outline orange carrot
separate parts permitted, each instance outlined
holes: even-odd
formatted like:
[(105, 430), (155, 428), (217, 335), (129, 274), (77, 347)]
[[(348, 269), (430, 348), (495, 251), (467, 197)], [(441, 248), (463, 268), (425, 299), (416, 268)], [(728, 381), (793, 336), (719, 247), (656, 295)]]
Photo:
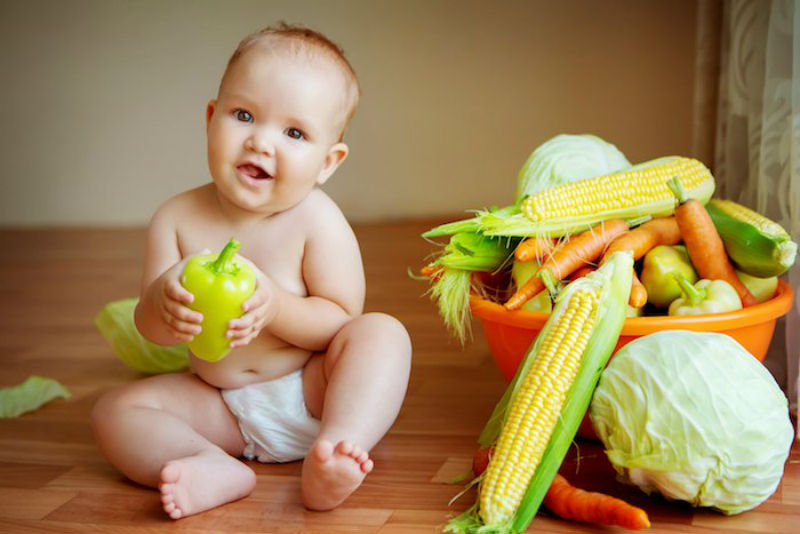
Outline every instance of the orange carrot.
[(544, 237), (530, 237), (519, 243), (515, 250), (515, 259), (519, 261), (527, 261), (536, 260), (540, 261), (552, 252), (555, 246), (555, 239)]
[(601, 259), (600, 266), (615, 252), (627, 250), (633, 252), (634, 261), (640, 259), (651, 249), (659, 245), (674, 245), (680, 242), (681, 236), (675, 217), (670, 216), (653, 219), (637, 227), (617, 238), (611, 243)]
[[(554, 514), (562, 518), (603, 525), (616, 525), (635, 530), (639, 530), (650, 526), (649, 520), (645, 511), (616, 498), (596, 492), (590, 492), (574, 487), (561, 474), (556, 474), (543, 501), (545, 506)], [(476, 478), (486, 470), (495, 447), (481, 447), (476, 452), (473, 458), (473, 473)]]
[[(680, 231), (676, 220), (674, 216), (653, 219), (622, 235), (615, 239), (609, 246), (600, 262), (601, 266), (614, 252), (627, 250), (633, 253), (634, 260), (638, 260), (654, 247), (660, 245), (673, 245), (679, 243), (681, 239)], [(647, 303), (647, 292), (634, 271), (629, 301), (629, 305), (635, 308), (642, 308)]]
[(735, 288), (741, 299), (744, 308), (759, 303), (738, 277), (729, 259), (722, 240), (703, 204), (694, 199), (686, 198), (682, 186), (675, 177), (669, 184), (678, 198), (679, 204), (675, 211), (675, 217), (692, 264), (701, 278), (712, 280), (724, 280)]
[(556, 474), (544, 499), (544, 505), (554, 514), (566, 519), (601, 525), (618, 525), (635, 531), (650, 527), (649, 517), (645, 511), (622, 500), (611, 496), (596, 492), (591, 492), (574, 487), (561, 474)]
[(595, 266), (590, 265), (586, 265), (581, 267), (575, 271), (568, 277), (570, 281), (576, 280), (596, 270)]
[(647, 291), (639, 279), (634, 268), (631, 289), (629, 300), (629, 305), (634, 308), (641, 308), (646, 304), (648, 295), (647, 296)]
[(431, 264), (426, 265), (420, 269), (420, 273), (424, 276), (431, 278), (433, 278), (436, 274), (441, 268), (435, 264), (431, 263)]
[(628, 230), (628, 225), (623, 219), (613, 219), (605, 221), (594, 227), (572, 238), (555, 251), (542, 265), (538, 270), (504, 305), (507, 310), (514, 310), (520, 308), (523, 304), (540, 292), (545, 286), (542, 276), (545, 272), (556, 282), (563, 279), (585, 264), (595, 261), (601, 255), (608, 244), (614, 239)]

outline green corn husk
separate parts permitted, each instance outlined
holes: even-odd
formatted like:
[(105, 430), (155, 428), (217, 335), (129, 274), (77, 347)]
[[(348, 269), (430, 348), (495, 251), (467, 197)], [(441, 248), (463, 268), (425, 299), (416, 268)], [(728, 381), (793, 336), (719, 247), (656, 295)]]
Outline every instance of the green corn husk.
[(476, 271), (487, 272), (495, 272), (509, 260), (516, 245), (516, 240), (504, 238), (490, 238), (474, 232), (460, 232), (453, 235), (440, 256), (432, 265), (441, 266), (441, 271), (431, 284), (430, 293), (432, 300), (436, 301), (441, 316), (450, 332), (463, 344), (470, 329), (469, 295), (472, 287), (471, 273)]
[(520, 209), (518, 204), (501, 208), (493, 207), (483, 210), (475, 210), (476, 215), (471, 218), (443, 224), (429, 230), (422, 234), (422, 238), (431, 238), (440, 237), (462, 233), (474, 233), (479, 232), (482, 225), (482, 219), (488, 214), (493, 214), (499, 217), (505, 217), (520, 213)]
[(467, 333), (471, 333), (469, 317), (469, 298), (471, 286), (471, 271), (462, 269), (444, 268), (438, 280), (434, 281), (430, 290), (432, 300), (436, 301), (439, 311), (447, 329), (463, 344), (465, 342)]
[(514, 247), (509, 245), (513, 240), (489, 237), (473, 232), (461, 232), (452, 236), (449, 242), (444, 249), (444, 254), (438, 259), (436, 263), (445, 267), (473, 271), (482, 271), (491, 272), (501, 266), (509, 256)]
[(596, 319), (575, 380), (570, 387), (566, 400), (539, 464), (527, 486), (527, 490), (514, 516), (501, 524), (484, 524), (480, 516), (477, 503), (448, 523), (445, 530), (456, 534), (521, 533), (525, 531), (538, 510), (567, 452), (588, 407), (600, 376), (618, 340), (625, 318), (633, 269), (633, 259), (630, 252), (617, 252), (601, 268), (571, 283), (559, 294), (553, 311), (540, 334), (528, 350), (509, 386), (495, 408), (479, 438), (480, 446), (490, 446), (497, 441), (515, 398), (547, 335), (558, 323), (575, 291), (587, 289), (600, 292)]
[(764, 278), (782, 275), (794, 264), (798, 247), (786, 230), (778, 223), (748, 208), (730, 200), (713, 199), (705, 206), (724, 244), (728, 255), (741, 271), (752, 276)]

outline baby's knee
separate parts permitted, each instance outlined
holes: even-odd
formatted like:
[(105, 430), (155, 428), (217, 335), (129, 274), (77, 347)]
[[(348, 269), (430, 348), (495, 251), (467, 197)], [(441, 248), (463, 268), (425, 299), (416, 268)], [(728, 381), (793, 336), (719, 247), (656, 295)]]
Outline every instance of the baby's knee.
[(105, 426), (114, 420), (119, 414), (120, 409), (123, 408), (126, 403), (125, 397), (122, 388), (117, 388), (103, 394), (95, 403), (92, 409), (90, 418), (92, 426), (96, 433), (102, 431)]
[(97, 442), (101, 444), (105, 441), (104, 438), (109, 429), (118, 415), (119, 399), (120, 399), (118, 390), (113, 390), (103, 394), (95, 403), (92, 409), (90, 416), (91, 426)]
[(143, 390), (138, 382), (134, 382), (111, 390), (103, 394), (95, 403), (92, 409), (90, 419), (93, 429), (97, 432), (102, 432), (104, 428), (118, 420), (124, 414), (125, 410), (135, 406), (157, 407), (154, 403), (154, 399), (148, 399)]
[(355, 337), (375, 344), (376, 348), (380, 348), (404, 358), (411, 358), (411, 344), (410, 337), (404, 325), (396, 318), (388, 314), (377, 312), (362, 314), (345, 327), (348, 329), (347, 336), (351, 339)]

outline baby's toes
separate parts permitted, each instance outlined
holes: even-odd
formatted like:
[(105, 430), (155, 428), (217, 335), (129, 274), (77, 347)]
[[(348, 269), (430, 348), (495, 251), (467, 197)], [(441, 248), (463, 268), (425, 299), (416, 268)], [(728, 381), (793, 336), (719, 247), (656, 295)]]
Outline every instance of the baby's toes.
[(334, 450), (332, 443), (326, 440), (321, 440), (313, 447), (311, 452), (318, 461), (322, 462), (326, 462), (330, 459), (333, 454)]
[(336, 452), (345, 455), (350, 456), (352, 452), (353, 448), (353, 444), (348, 441), (340, 441), (336, 447)]
[(374, 463), (371, 459), (367, 458), (366, 460), (360, 463), (360, 467), (362, 472), (365, 474), (369, 474), (373, 468), (374, 467)]
[(173, 519), (177, 519), (181, 517), (182, 511), (177, 506), (175, 502), (171, 499), (165, 500), (162, 496), (163, 507), (164, 511)]
[(350, 452), (349, 456), (358, 462), (360, 463), (362, 462), (358, 459), (365, 453), (358, 445), (354, 445), (351, 452)]

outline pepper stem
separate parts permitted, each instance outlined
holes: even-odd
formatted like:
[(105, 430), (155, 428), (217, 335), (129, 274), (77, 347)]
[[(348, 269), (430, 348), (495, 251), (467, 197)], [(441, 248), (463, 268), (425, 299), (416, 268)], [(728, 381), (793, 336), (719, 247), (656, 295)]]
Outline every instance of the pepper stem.
[(551, 300), (554, 300), (558, 292), (557, 284), (551, 272), (547, 269), (541, 269), (537, 274), (544, 284), (546, 288), (550, 295)]
[(686, 279), (682, 274), (673, 271), (672, 276), (679, 285), (684, 298), (688, 300), (693, 305), (698, 305), (707, 299), (708, 290), (698, 288)]
[(232, 272), (234, 269), (233, 258), (241, 246), (240, 242), (233, 238), (232, 237), (223, 249), (216, 260), (210, 265), (211, 269), (218, 273), (227, 272)]

